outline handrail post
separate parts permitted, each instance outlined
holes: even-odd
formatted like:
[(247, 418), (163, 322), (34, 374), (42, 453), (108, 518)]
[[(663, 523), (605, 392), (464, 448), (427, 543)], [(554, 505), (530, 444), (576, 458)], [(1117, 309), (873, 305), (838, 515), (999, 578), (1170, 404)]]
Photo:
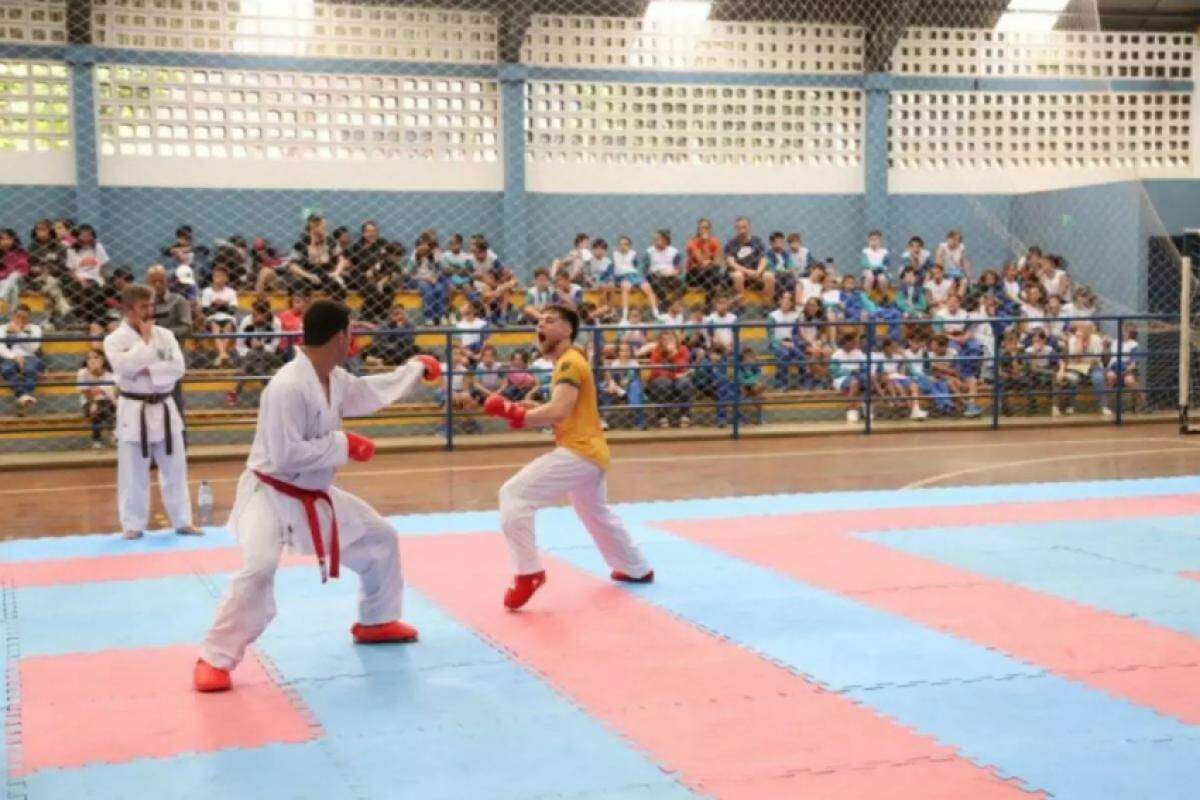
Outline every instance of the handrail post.
[(873, 408), (872, 403), (873, 395), (872, 390), (873, 380), (872, 359), (875, 342), (875, 324), (870, 320), (866, 327), (866, 354), (865, 378), (863, 390), (864, 396), (864, 408), (865, 422), (864, 433), (868, 435), (872, 434), (872, 414)]
[[(733, 374), (729, 378), (732, 394), (732, 411), (731, 438), (735, 440), (740, 439), (741, 394), (739, 381), (741, 365), (741, 322), (736, 322), (733, 329), (733, 352), (732, 356)], [(718, 384), (717, 393), (720, 394), (720, 385)]]
[(1123, 317), (1117, 317), (1117, 324), (1115, 371), (1116, 375), (1115, 390), (1115, 401), (1114, 424), (1123, 425), (1123, 391), (1124, 381), (1123, 358), (1124, 324)]
[(993, 386), (992, 430), (998, 430), (1000, 421), (1001, 387), (1000, 383), (999, 354), (1001, 337), (997, 337), (998, 330), (990, 318), (984, 323), (992, 326), (993, 351), (992, 356), (992, 380)]
[(453, 360), (453, 338), (451, 333), (444, 331), (445, 340), (444, 355), (447, 367), (446, 372), (446, 384), (444, 392), (446, 405), (445, 418), (445, 446), (447, 451), (454, 451), (454, 440), (453, 427), (454, 423), (453, 394), (453, 379), (455, 366)]

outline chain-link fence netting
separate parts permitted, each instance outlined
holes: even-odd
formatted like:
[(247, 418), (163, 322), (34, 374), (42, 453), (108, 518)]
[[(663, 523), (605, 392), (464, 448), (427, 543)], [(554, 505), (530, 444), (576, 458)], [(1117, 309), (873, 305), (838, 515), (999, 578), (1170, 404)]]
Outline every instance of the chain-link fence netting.
[(284, 0), (2, 0), (0, 53), (0, 307), (7, 320), (0, 367), (10, 392), (0, 403), (0, 452), (104, 447), (112, 420), (112, 385), (99, 343), (121, 320), (120, 289), (133, 280), (155, 288), (157, 320), (183, 340), (189, 369), (179, 391), (194, 445), (248, 443), (262, 382), (293, 353), (304, 307), (318, 296), (346, 301), (358, 336), (347, 367), (363, 373), (391, 368), (420, 351), (435, 354), (452, 372), (444, 381), (362, 423), (378, 436), (451, 438), (506, 430), (479, 412), (489, 392), (529, 401), (547, 397), (549, 369), (528, 327), (550, 303), (578, 309), (609, 430), (905, 424), (931, 417), (996, 421), (1078, 413), (1102, 418), (1174, 412), (1178, 404), (1180, 255), (1197, 198), (1191, 122), (1195, 34), (1101, 30), (1101, 17), (1058, 2), (786, 2), (782, 0), (581, 0), (429, 3)]

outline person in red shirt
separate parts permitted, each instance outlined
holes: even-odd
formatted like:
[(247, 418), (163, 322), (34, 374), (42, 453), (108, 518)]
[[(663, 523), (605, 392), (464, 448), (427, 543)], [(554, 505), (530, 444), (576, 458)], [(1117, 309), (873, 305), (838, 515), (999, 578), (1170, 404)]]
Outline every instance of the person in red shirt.
[(660, 333), (655, 347), (650, 354), (650, 370), (647, 391), (650, 402), (655, 405), (670, 406), (657, 409), (659, 427), (664, 428), (676, 423), (680, 427), (688, 427), (691, 423), (688, 415), (695, 391), (691, 378), (691, 360), (687, 347), (679, 343), (676, 332), (669, 330)]
[(686, 252), (686, 281), (689, 286), (704, 290), (706, 299), (704, 312), (708, 313), (717, 294), (727, 287), (727, 277), (721, 262), (722, 242), (712, 234), (712, 225), (709, 219), (701, 218), (698, 222), (696, 235), (688, 242)]
[(17, 232), (12, 229), (2, 229), (0, 233), (0, 297), (5, 303), (6, 312), (11, 315), (18, 305), (21, 288), (29, 273), (28, 254), (22, 247)]
[[(301, 288), (289, 293), (289, 307), (277, 315), (281, 330), (285, 332), (301, 332), (303, 328), (303, 317), (308, 308), (310, 300), (310, 294)], [(289, 336), (281, 339), (279, 349), (285, 361), (290, 360), (294, 353), (293, 347), (300, 343), (300, 336)]]

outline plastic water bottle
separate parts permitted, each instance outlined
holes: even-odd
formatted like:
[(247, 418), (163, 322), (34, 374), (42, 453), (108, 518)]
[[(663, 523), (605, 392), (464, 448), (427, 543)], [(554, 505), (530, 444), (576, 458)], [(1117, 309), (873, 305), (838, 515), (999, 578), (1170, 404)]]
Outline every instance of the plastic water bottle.
[(202, 480), (199, 489), (198, 498), (199, 520), (201, 526), (208, 526), (212, 524), (213, 513), (214, 509), (214, 496), (210, 483), (206, 480)]

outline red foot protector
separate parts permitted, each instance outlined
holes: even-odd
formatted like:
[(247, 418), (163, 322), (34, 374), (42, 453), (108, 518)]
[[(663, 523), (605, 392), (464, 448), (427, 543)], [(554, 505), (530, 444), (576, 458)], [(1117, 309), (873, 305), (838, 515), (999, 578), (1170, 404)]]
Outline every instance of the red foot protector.
[[(8, 579), (15, 588), (117, 581), (153, 579), (181, 575), (220, 573), (236, 571), (242, 564), (241, 550), (236, 547), (216, 548), (156, 553), (140, 553), (95, 557), (18, 561), (0, 565), (0, 580)], [(281, 566), (287, 567), (313, 563), (314, 558), (286, 553), (281, 562)]]
[(175, 646), (24, 658), (20, 663), (20, 713), (24, 774), (51, 768), (73, 768), (97, 762), (120, 763), (142, 758), (162, 758), (186, 752), (206, 752), (229, 748), (254, 748), (276, 743), (297, 743), (312, 740), (318, 731), (297, 709), (252, 654), (234, 671), (235, 690), (218, 694), (201, 694), (192, 689), (192, 674), (197, 655), (195, 646)]
[(1200, 572), (1181, 572), (1182, 577), (1200, 581)]
[[(808, 797), (830, 800), (873, 797), (970, 798), (1030, 798), (1030, 794), (960, 757), (954, 751), (847, 700), (726, 641), (713, 637), (650, 605), (604, 579), (595, 578), (560, 560), (547, 558), (547, 571), (555, 577), (543, 590), (540, 603), (519, 614), (506, 614), (495, 602), (497, 589), (509, 582), (508, 561), (501, 537), (493, 533), (405, 538), (406, 580), (445, 610), (472, 627), (669, 770), (678, 772), (682, 781), (706, 795), (749, 800)], [(864, 766), (915, 761), (919, 773), (908, 789), (898, 789), (893, 769), (860, 769)]]
[[(1058, 674), (1192, 724), (1200, 724), (1200, 692), (1176, 690), (1186, 677), (1165, 680), (1158, 669), (1122, 671), (1131, 664), (1162, 665), (1191, 665), (1192, 680), (1200, 676), (1200, 639), (1164, 628), (1001, 581), (852, 537), (853, 532), (990, 523), (1038, 522), (1163, 514), (1163, 498), (1123, 498), (1113, 501), (1089, 500), (1083, 506), (1072, 502), (837, 512), (740, 518), (733, 525), (728, 519), (659, 523), (662, 528), (735, 557), (764, 566), (810, 584), (1049, 669)], [(1194, 500), (1186, 504), (1187, 513), (1194, 513)]]

